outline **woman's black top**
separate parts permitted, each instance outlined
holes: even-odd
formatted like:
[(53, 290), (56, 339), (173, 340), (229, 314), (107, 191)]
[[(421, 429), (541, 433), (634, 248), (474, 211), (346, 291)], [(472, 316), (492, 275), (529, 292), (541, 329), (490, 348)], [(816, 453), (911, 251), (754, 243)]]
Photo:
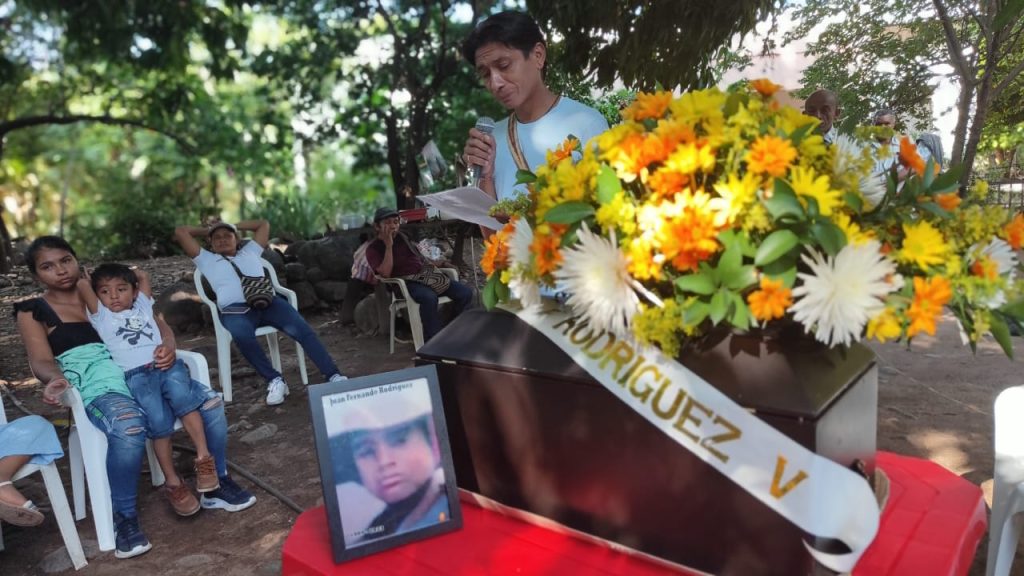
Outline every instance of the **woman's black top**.
[(102, 343), (101, 338), (89, 322), (63, 322), (49, 304), (42, 297), (38, 297), (14, 303), (14, 313), (16, 317), (19, 312), (31, 312), (34, 319), (54, 329), (48, 333), (47, 338), (54, 356), (57, 357), (69, 350), (82, 345), (94, 343)]

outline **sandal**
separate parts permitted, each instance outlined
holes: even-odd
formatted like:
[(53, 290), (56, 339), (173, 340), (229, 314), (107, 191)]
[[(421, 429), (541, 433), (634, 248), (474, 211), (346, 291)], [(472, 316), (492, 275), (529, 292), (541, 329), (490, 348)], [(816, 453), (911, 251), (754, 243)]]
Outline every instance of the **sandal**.
[[(26, 527), (36, 526), (42, 523), (45, 517), (31, 501), (27, 501), (21, 506), (8, 503), (0, 500), (0, 521), (7, 522), (14, 525)], [(12, 485), (11, 481), (0, 482), (0, 487)]]

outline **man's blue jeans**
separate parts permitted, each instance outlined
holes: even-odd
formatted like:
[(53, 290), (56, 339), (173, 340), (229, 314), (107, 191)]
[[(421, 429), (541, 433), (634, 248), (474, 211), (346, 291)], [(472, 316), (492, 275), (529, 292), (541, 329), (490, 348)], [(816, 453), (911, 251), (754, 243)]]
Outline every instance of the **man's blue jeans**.
[[(441, 328), (440, 313), (438, 307), (438, 301), (439, 295), (431, 288), (424, 284), (413, 281), (406, 281), (406, 286), (412, 299), (420, 305), (420, 315), (423, 328), (424, 342), (429, 341)], [(471, 301), (473, 296), (472, 289), (466, 285), (456, 281), (452, 281), (449, 287), (442, 295), (450, 298), (454, 307), (454, 313), (457, 315), (463, 311)]]
[(223, 403), (218, 394), (190, 377), (189, 369), (179, 358), (169, 370), (162, 370), (152, 366), (141, 367), (127, 371), (125, 375), (128, 387), (146, 415), (150, 438), (163, 438), (172, 435), (175, 420), (197, 409), (202, 419), (207, 446), (216, 463), (218, 475), (222, 477), (227, 475), (226, 458), (226, 444), (227, 426)]
[(316, 334), (298, 312), (283, 298), (275, 297), (269, 307), (262, 310), (251, 308), (243, 314), (220, 313), (221, 322), (230, 333), (242, 354), (253, 366), (262, 377), (269, 381), (282, 375), (274, 368), (258, 341), (255, 332), (258, 327), (271, 326), (285, 333), (301, 345), (325, 378), (340, 372)]
[(108, 443), (106, 463), (112, 502), (113, 512), (132, 517), (137, 516), (136, 503), (139, 477), (142, 461), (145, 454), (145, 444), (147, 437), (147, 430), (145, 413), (133, 398), (117, 393), (107, 393), (93, 400), (85, 409), (91, 422), (105, 434)]

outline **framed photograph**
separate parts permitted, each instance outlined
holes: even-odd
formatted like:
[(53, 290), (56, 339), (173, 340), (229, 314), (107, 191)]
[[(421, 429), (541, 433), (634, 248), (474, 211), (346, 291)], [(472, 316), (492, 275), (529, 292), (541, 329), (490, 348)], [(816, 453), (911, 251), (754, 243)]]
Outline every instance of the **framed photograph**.
[(461, 528), (462, 520), (454, 471), (435, 366), (424, 366), (309, 387), (309, 398), (327, 516), (335, 563), (339, 563)]

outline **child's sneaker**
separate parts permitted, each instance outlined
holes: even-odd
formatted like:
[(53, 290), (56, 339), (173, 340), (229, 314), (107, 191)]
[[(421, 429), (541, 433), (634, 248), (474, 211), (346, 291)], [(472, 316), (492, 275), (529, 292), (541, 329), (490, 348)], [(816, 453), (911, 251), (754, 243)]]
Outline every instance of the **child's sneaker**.
[(329, 383), (335, 383), (345, 381), (349, 378), (339, 373), (336, 373), (329, 377)]
[(219, 477), (220, 488), (212, 492), (201, 494), (201, 507), (208, 509), (222, 509), (232, 512), (242, 511), (256, 503), (256, 497), (236, 484), (229, 476)]
[(196, 488), (199, 493), (203, 493), (210, 492), (217, 489), (220, 485), (216, 469), (215, 461), (211, 454), (203, 458), (196, 458), (194, 461), (194, 466), (196, 473)]
[(127, 517), (117, 513), (114, 515), (116, 539), (116, 544), (115, 557), (121, 559), (129, 558), (143, 554), (151, 549), (151, 544), (140, 529), (137, 516)]
[(290, 392), (288, 386), (281, 377), (277, 377), (268, 383), (268, 393), (266, 399), (266, 403), (271, 406), (283, 403), (284, 399)]
[(199, 511), (200, 507), (199, 501), (185, 483), (181, 483), (176, 486), (163, 485), (162, 490), (165, 496), (171, 505), (174, 512), (180, 516), (190, 516)]

